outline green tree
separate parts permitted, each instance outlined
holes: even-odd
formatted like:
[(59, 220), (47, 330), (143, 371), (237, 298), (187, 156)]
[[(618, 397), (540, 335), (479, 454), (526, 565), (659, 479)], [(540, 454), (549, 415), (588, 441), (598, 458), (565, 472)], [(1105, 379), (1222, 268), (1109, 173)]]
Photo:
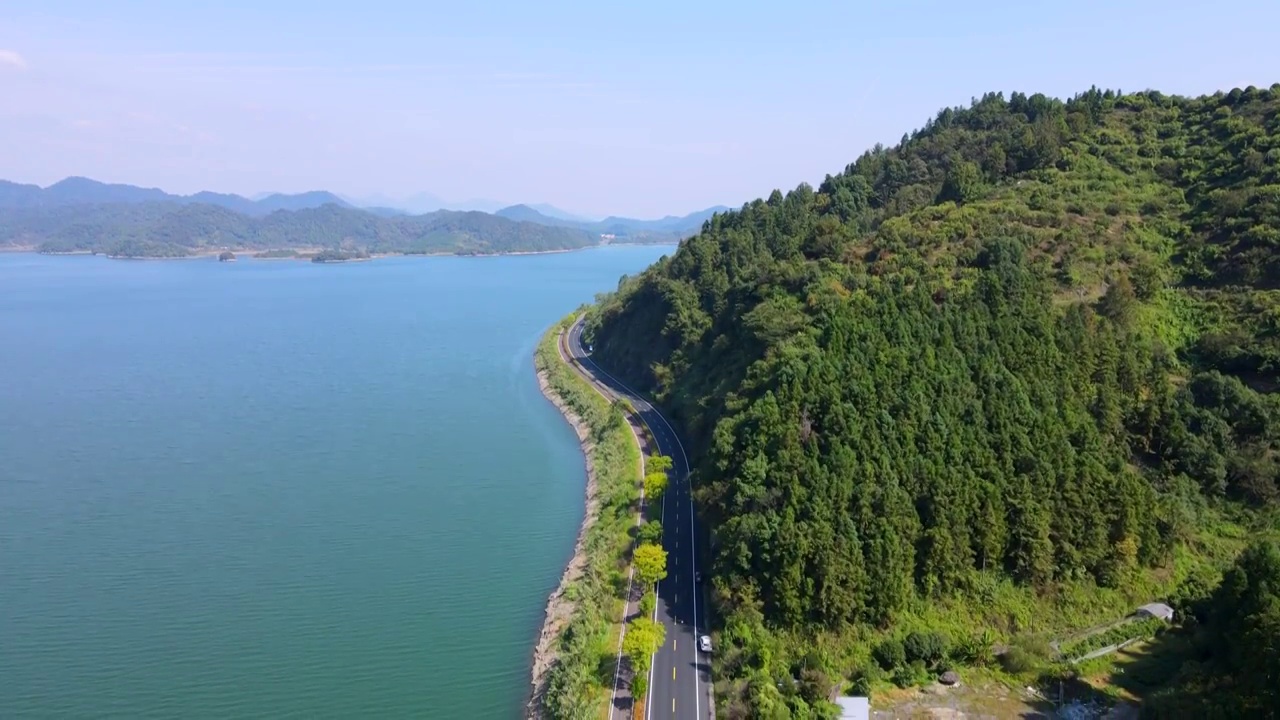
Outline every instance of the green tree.
[(978, 199), (984, 191), (982, 172), (976, 163), (965, 161), (957, 161), (947, 172), (939, 198), (960, 203), (966, 203)]
[(1127, 275), (1120, 275), (1109, 287), (1099, 303), (1099, 311), (1122, 327), (1128, 327), (1132, 324), (1138, 303), (1136, 293)]
[(638, 527), (637, 540), (643, 544), (660, 544), (663, 530), (660, 521), (656, 520), (651, 520)]
[(632, 667), (637, 677), (647, 675), (651, 662), (652, 656), (663, 643), (665, 639), (665, 626), (646, 616), (634, 618), (628, 625), (623, 640), (623, 652), (629, 659)]
[(667, 575), (666, 565), (667, 553), (659, 544), (644, 543), (638, 546), (634, 551), (633, 560), (636, 569), (636, 573), (643, 585), (650, 586), (664, 579)]

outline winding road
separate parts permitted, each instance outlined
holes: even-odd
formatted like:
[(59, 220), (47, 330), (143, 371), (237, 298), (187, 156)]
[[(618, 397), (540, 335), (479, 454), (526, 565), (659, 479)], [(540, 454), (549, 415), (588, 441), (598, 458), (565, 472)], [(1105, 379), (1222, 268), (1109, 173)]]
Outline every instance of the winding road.
[(663, 544), (668, 553), (668, 577), (658, 584), (655, 618), (666, 626), (666, 639), (653, 658), (646, 708), (646, 720), (674, 718), (696, 720), (714, 717), (709, 658), (698, 651), (697, 637), (707, 633), (703, 589), (695, 581), (697, 570), (695, 519), (689, 484), (689, 463), (683, 447), (672, 426), (651, 403), (595, 363), (582, 344), (583, 318), (570, 327), (567, 343), (577, 369), (609, 395), (627, 399), (650, 431), (661, 453), (672, 458), (669, 486), (663, 496), (660, 517), (663, 529)]

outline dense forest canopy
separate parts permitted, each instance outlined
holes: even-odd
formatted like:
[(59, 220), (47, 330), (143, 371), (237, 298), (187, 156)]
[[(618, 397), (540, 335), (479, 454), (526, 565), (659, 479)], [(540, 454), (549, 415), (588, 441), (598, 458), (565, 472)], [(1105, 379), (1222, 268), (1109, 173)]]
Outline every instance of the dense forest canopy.
[(601, 363), (654, 394), (676, 417), (696, 451), (695, 495), (710, 532), (715, 601), (726, 616), (726, 635), (744, 651), (724, 653), (719, 670), (730, 677), (752, 677), (753, 713), (767, 714), (772, 659), (750, 647), (765, 627), (783, 633), (885, 623), (914, 598), (970, 597), (993, 576), (1039, 591), (1063, 585), (1124, 589), (1149, 569), (1167, 567), (1198, 530), (1196, 514), (1209, 505), (1253, 512), (1277, 503), (1280, 363), (1280, 84), (1196, 98), (1091, 90), (1066, 101), (1035, 95), (989, 93), (966, 108), (947, 108), (894, 148), (875, 147), (837, 175), (714, 217), (677, 251), (601, 300), (589, 328)]
[(1144, 709), (1149, 717), (1177, 719), (1186, 717), (1229, 720), (1248, 717), (1272, 717), (1280, 706), (1280, 545), (1273, 541), (1260, 541), (1250, 545), (1227, 571), (1221, 583), (1212, 594), (1190, 605), (1197, 656), (1180, 668), (1174, 682), (1150, 698)]

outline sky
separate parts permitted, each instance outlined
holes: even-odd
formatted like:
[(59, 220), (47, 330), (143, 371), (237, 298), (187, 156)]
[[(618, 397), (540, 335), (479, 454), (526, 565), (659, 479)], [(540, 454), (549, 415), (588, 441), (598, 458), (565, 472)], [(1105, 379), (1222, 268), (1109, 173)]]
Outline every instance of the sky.
[(329, 190), (346, 196), (398, 198), (425, 192), (453, 201), (546, 202), (583, 215), (649, 217), (686, 213), (717, 204), (734, 206), (838, 172), (877, 142), (891, 145), (942, 109), (995, 90), (1069, 96), (1092, 86), (1193, 95), (1280, 82), (1280, 4), (1272, 0), (1219, 0), (1209, 5), (1181, 0), (1042, 3), (924, 1), (768, 3), (749, 0), (610, 2), (498, 2), (222, 0), (217, 2), (0, 0), (0, 178), (47, 185), (72, 175), (160, 188), (177, 193)]

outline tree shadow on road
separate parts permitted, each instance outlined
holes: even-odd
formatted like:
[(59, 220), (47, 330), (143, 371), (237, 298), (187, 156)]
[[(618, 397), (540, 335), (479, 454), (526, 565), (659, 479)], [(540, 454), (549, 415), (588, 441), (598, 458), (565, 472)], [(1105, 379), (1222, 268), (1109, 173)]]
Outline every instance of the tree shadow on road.
[(612, 688), (614, 684), (615, 670), (619, 670), (622, 679), (619, 683), (619, 687), (629, 686), (628, 678), (631, 674), (630, 660), (624, 655), (621, 659), (621, 665), (619, 666), (617, 654), (605, 653), (600, 656), (596, 670), (596, 677), (604, 687)]
[(619, 666), (618, 655), (607, 653), (600, 657), (596, 670), (596, 676), (603, 686), (610, 689), (614, 688), (615, 678), (615, 669), (619, 676), (617, 682), (618, 696), (614, 701), (614, 709), (621, 711), (630, 711), (633, 701), (630, 696), (631, 680), (633, 673), (630, 659), (623, 655)]

